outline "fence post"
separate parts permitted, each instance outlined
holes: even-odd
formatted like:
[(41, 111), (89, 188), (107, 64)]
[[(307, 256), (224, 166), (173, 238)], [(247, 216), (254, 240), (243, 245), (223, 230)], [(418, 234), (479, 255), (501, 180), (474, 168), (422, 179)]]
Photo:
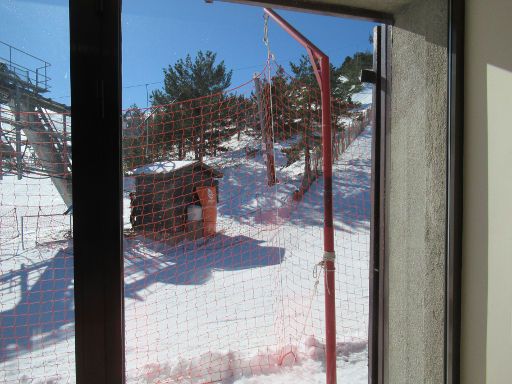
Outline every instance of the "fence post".
[(200, 111), (201, 120), (200, 125), (200, 133), (199, 152), (199, 161), (203, 163), (203, 154), (206, 150), (205, 146), (204, 131), (204, 122), (203, 107), (201, 104)]
[(21, 239), (22, 249), (25, 250), (24, 241), (24, 218), (25, 217), (21, 216)]
[(38, 244), (39, 234), (39, 228), (40, 218), (42, 214), (41, 206), (40, 205), (38, 210), (37, 217), (36, 225), (35, 238), (35, 242), (36, 246)]
[(28, 291), (28, 272), (24, 263), (22, 263), (20, 269), (20, 274), (19, 272), (20, 278), (20, 287), (22, 298), (22, 300), (27, 295)]
[(333, 213), (332, 174), (332, 143), (330, 69), (329, 57), (320, 50), (285, 20), (269, 8), (264, 8), (265, 13), (274, 19), (278, 24), (307, 50), (313, 68), (321, 90), (322, 110), (322, 136), (324, 191), (324, 253), (322, 263), (324, 270), (325, 304), (326, 330), (326, 384), (336, 384), (336, 336), (335, 291), (335, 263)]
[(266, 165), (267, 167), (267, 175), (268, 185), (270, 186), (274, 185), (276, 181), (275, 170), (275, 166), (273, 150), (273, 142), (267, 125), (265, 117), (264, 110), (262, 95), (262, 90), (260, 81), (259, 77), (255, 73), (254, 80), (256, 93), (258, 106), (258, 110), (260, 121), (260, 127), (262, 138), (262, 147)]
[(331, 102), (330, 79), (330, 67), (329, 58), (325, 55), (320, 58), (321, 82), (322, 112), (323, 159), (324, 191), (324, 255), (323, 262), (324, 266), (325, 306), (326, 328), (326, 378), (327, 384), (335, 384), (337, 380), (336, 375), (336, 324), (335, 301), (335, 260), (334, 237), (333, 212), (333, 195), (332, 186), (333, 182), (332, 171), (332, 149)]
[(48, 89), (48, 80), (47, 73), (48, 63), (45, 62), (44, 73), (45, 71), (44, 75), (45, 85), (45, 89)]

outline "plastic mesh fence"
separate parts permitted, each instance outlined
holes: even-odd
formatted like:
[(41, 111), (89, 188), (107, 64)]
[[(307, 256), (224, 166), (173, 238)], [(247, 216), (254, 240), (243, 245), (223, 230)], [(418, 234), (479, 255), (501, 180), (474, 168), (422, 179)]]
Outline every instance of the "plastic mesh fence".
[[(148, 383), (224, 383), (261, 374), (274, 374), (291, 365), (312, 364), (321, 372), (324, 355), (324, 295), (320, 263), (323, 253), (323, 196), (320, 92), (315, 81), (298, 81), (273, 64), (251, 82), (228, 92), (125, 113), (124, 157), (125, 177), (125, 222), (126, 360), (128, 381)], [(368, 318), (368, 286), (371, 155), (371, 134), (368, 108), (334, 99), (332, 104), (335, 163), (334, 197), (337, 263), (337, 326), (340, 371), (350, 355), (358, 355), (365, 371)]]
[(69, 115), (55, 112), (41, 107), (36, 99), (23, 98), (19, 104), (8, 103), (0, 105), (0, 350), (0, 383), (74, 383), (74, 330), (72, 216), (64, 214), (71, 202), (71, 149), (70, 140), (71, 120)]
[[(323, 252), (323, 193), (320, 121), (320, 94), (316, 82), (298, 81), (273, 64), (250, 82), (228, 92), (141, 110), (135, 109), (124, 111), (123, 139), (125, 250), (126, 362), (128, 383), (228, 383), (262, 374), (281, 374), (287, 366), (307, 367), (308, 371), (322, 373), (324, 354), (324, 296), (320, 263)], [(0, 105), (0, 383), (74, 383), (74, 322), (71, 187), (71, 117), (35, 105)], [(336, 281), (338, 346), (340, 377), (354, 360), (365, 374), (368, 318), (368, 279), (371, 147), (368, 106), (333, 100), (334, 198), (336, 254)]]

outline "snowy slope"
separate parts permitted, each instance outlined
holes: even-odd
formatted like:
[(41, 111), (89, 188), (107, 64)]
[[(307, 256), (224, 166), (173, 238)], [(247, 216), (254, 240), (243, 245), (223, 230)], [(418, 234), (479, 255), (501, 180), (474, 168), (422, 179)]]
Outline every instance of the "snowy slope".
[(358, 103), (361, 104), (361, 108), (364, 109), (370, 108), (372, 103), (373, 85), (369, 84), (364, 84), (363, 89), (362, 91), (355, 94), (351, 98), (354, 103)]
[[(254, 144), (254, 138), (244, 135), (239, 142), (235, 137), (225, 145), (231, 149), (221, 157), (224, 176), (220, 185), (219, 234), (209, 241), (185, 242), (175, 247), (138, 237), (125, 239), (126, 307), (126, 356), (128, 383), (321, 383), (325, 381), (323, 348), (324, 342), (323, 288), (321, 271), (316, 266), (322, 257), (322, 179), (317, 180), (299, 203), (289, 198), (300, 183), (302, 171), (300, 163), (284, 168), (285, 158), (276, 145), (279, 184), (270, 188), (265, 183), (266, 168), (260, 153), (254, 158), (245, 157), (245, 147)], [(0, 383), (74, 383), (73, 285), (72, 244), (65, 239), (69, 217), (61, 215), (65, 207), (49, 179), (17, 181), (12, 175), (1, 180), (0, 245), (1, 301), (0, 312)], [(367, 381), (368, 273), (370, 198), (371, 134), (368, 127), (334, 165), (334, 197), (337, 264), (338, 373), (340, 381), (357, 384)], [(44, 223), (26, 218), (23, 247), (20, 240), (19, 217), (48, 213)], [(128, 214), (129, 199), (125, 198), (125, 223), (129, 226)], [(132, 187), (128, 179), (124, 187), (129, 191)]]
[[(317, 180), (301, 203), (287, 209), (281, 200), (293, 190), (291, 180), (270, 190), (265, 186), (265, 168), (262, 162), (239, 159), (237, 164), (223, 169), (225, 176), (220, 185), (222, 199), (226, 202), (219, 209), (223, 233), (202, 246), (192, 243), (171, 249), (138, 239), (127, 244), (127, 270), (139, 260), (136, 255), (152, 259), (151, 263), (144, 261), (142, 269), (149, 266), (154, 270), (148, 274), (140, 271), (127, 280), (127, 363), (129, 383), (204, 383), (208, 382), (239, 383), (300, 382), (323, 382), (323, 288), (321, 283), (315, 291), (317, 280), (312, 274), (322, 255), (322, 180)], [(368, 128), (335, 165), (334, 192), (338, 286), (337, 290), (339, 357), (339, 375), (352, 383), (366, 382), (367, 360), (368, 273), (370, 153), (371, 137)], [(246, 172), (250, 172), (259, 183), (249, 183), (248, 187), (253, 193), (245, 193)], [(258, 210), (258, 206), (271, 206), (273, 201), (276, 209)], [(169, 330), (170, 325), (175, 325), (179, 333)]]

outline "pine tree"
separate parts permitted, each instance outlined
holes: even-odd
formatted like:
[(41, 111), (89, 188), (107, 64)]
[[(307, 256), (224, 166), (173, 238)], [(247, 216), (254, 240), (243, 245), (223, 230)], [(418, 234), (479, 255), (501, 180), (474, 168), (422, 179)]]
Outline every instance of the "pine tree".
[[(223, 93), (231, 84), (232, 71), (228, 71), (223, 60), (216, 65), (216, 54), (210, 51), (203, 52), (199, 51), (194, 59), (188, 54), (185, 59), (179, 59), (175, 64), (163, 69), (164, 75), (164, 89), (154, 91), (151, 96), (153, 106), (161, 106), (157, 124), (161, 127), (163, 134), (159, 135), (163, 140), (170, 139), (178, 145), (178, 159), (183, 159), (190, 148), (194, 151), (196, 159), (201, 160), (209, 146), (218, 144), (207, 143), (208, 137), (215, 137), (214, 131), (220, 123), (221, 118), (212, 105), (219, 105), (227, 98)], [(197, 99), (209, 95), (208, 103)]]
[[(268, 79), (263, 81), (263, 99), (264, 109), (267, 115), (265, 116), (267, 125), (271, 125), (273, 121), (273, 130), (275, 138), (279, 140), (285, 140), (294, 134), (290, 125), (290, 115), (285, 114), (285, 104), (289, 102), (291, 89), (284, 70), (280, 65), (271, 77), (269, 85)], [(272, 111), (272, 117), (270, 115)]]
[(223, 60), (219, 64), (215, 64), (217, 54), (210, 51), (203, 52), (199, 51), (193, 61), (190, 55), (186, 56), (185, 60), (179, 59), (173, 66), (169, 65), (167, 69), (163, 68), (164, 76), (164, 90), (157, 90), (152, 93), (152, 100), (154, 105), (160, 105), (183, 101), (214, 94), (221, 92), (227, 89), (231, 83), (232, 71), (227, 71)]
[[(315, 149), (315, 146), (319, 146), (316, 133), (321, 132), (321, 117), (318, 112), (318, 108), (321, 103), (321, 95), (319, 85), (311, 64), (309, 57), (302, 55), (298, 64), (290, 63), (290, 66), (295, 77), (292, 81), (293, 92), (291, 93), (294, 105), (293, 109), (297, 110), (299, 119), (294, 130), (301, 134), (301, 140), (298, 144), (303, 148), (305, 157), (303, 187), (307, 188), (315, 176), (312, 171), (312, 164), (311, 151)], [(331, 64), (330, 82), (332, 87), (336, 79), (334, 66)]]
[[(339, 67), (335, 67), (331, 62), (330, 69), (330, 79), (332, 96), (343, 101), (351, 101), (351, 96), (355, 93), (361, 91), (362, 87), (359, 78), (361, 70), (371, 68), (373, 64), (373, 55), (369, 52), (356, 52), (351, 56), (347, 56)], [(318, 85), (308, 56), (302, 55), (297, 64), (290, 62), (290, 66), (293, 72), (301, 81), (313, 86)]]
[[(290, 62), (290, 67), (295, 76), (301, 80), (301, 82), (306, 83), (309, 85), (319, 87), (318, 83), (311, 64), (309, 57), (305, 55), (302, 55), (299, 60), (297, 64)], [(330, 62), (330, 77), (331, 89), (334, 89), (337, 83), (337, 79), (339, 70)]]
[(145, 152), (147, 149), (142, 143), (146, 138), (145, 123), (146, 117), (143, 111), (134, 103), (128, 110), (123, 113), (123, 137), (122, 141), (123, 165), (126, 171), (127, 170), (135, 168), (145, 163), (146, 159)]
[(351, 57), (347, 56), (340, 67), (336, 68), (336, 75), (337, 77), (335, 86), (333, 88), (333, 96), (344, 101), (351, 101), (351, 96), (355, 93), (362, 91), (362, 85), (359, 78), (362, 69), (372, 68), (373, 64), (373, 55), (369, 52), (356, 52)]

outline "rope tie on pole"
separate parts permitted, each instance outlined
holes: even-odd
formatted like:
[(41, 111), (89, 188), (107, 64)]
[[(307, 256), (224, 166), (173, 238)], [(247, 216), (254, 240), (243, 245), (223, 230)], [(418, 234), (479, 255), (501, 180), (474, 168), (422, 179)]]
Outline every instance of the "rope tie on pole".
[(324, 253), (323, 262), (331, 261), (335, 261), (336, 257), (335, 253), (334, 251), (330, 252), (325, 251)]
[[(313, 276), (316, 281), (315, 284), (315, 289), (319, 282), (320, 274), (322, 273), (318, 270), (324, 270), (324, 273), (331, 272), (335, 271), (333, 270), (328, 270), (327, 267), (327, 262), (331, 261), (334, 262), (336, 258), (335, 252), (329, 252), (325, 251), (323, 257), (322, 261), (318, 262), (314, 267), (313, 272)], [(330, 295), (331, 293), (329, 288), (327, 287), (328, 294)]]

